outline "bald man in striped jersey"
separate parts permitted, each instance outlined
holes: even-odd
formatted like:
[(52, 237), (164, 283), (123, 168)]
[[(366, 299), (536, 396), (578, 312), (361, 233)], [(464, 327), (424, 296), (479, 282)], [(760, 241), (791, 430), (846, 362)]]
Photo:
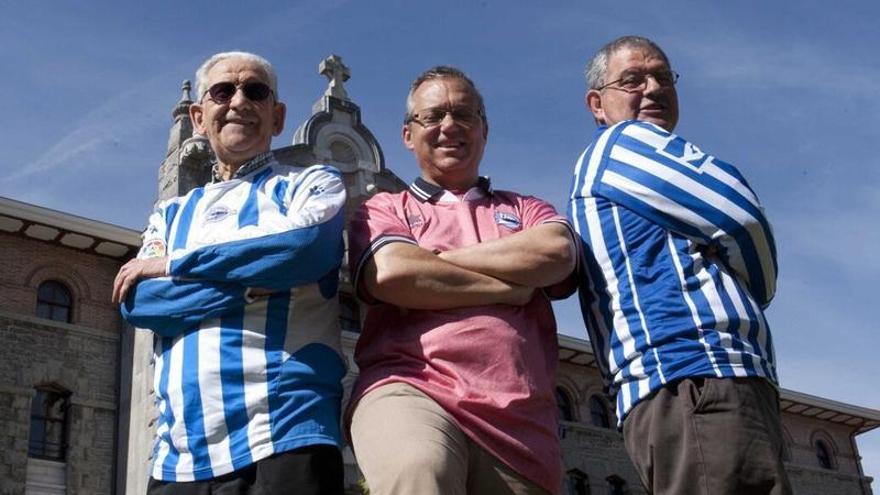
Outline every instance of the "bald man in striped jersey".
[(783, 466), (775, 359), (770, 331), (763, 312), (774, 295), (776, 279), (776, 249), (769, 223), (754, 193), (736, 167), (702, 151), (697, 146), (672, 133), (678, 120), (677, 76), (661, 48), (646, 38), (630, 36), (611, 41), (594, 56), (587, 68), (586, 103), (599, 127), (593, 140), (577, 162), (568, 215), (582, 239), (583, 265), (580, 293), (583, 316), (599, 364), (611, 393), (616, 395), (618, 426), (622, 427), (627, 450), (649, 492), (659, 494), (785, 494), (791, 491)]

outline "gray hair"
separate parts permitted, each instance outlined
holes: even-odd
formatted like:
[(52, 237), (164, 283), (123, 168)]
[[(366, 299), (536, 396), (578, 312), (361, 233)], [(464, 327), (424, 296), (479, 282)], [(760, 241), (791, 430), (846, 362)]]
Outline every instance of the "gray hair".
[(586, 81), (589, 89), (598, 89), (605, 85), (609, 58), (617, 51), (623, 48), (641, 48), (650, 50), (659, 54), (667, 66), (671, 67), (669, 60), (664, 51), (654, 42), (648, 38), (637, 36), (623, 36), (608, 43), (597, 52), (586, 66), (585, 73)]
[(240, 51), (229, 51), (215, 54), (205, 61), (196, 72), (196, 84), (198, 99), (197, 101), (201, 101), (208, 89), (208, 73), (215, 65), (222, 61), (230, 59), (239, 59), (248, 61), (257, 65), (267, 76), (269, 80), (267, 82), (274, 93), (276, 99), (278, 98), (277, 81), (277, 77), (274, 69), (270, 63), (264, 58), (258, 55), (252, 53)]
[(461, 70), (451, 66), (442, 65), (438, 65), (428, 69), (419, 75), (412, 83), (406, 99), (406, 112), (404, 122), (406, 124), (410, 122), (413, 116), (414, 105), (413, 96), (418, 87), (427, 81), (445, 78), (459, 79), (469, 87), (478, 100), (479, 112), (484, 124), (487, 123), (487, 119), (483, 97), (471, 79)]

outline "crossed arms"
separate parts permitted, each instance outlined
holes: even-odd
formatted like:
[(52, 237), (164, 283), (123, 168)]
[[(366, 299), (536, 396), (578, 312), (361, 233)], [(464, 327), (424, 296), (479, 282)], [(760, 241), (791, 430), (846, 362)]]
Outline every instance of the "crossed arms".
[(665, 229), (685, 236), (706, 249), (707, 253), (716, 254), (749, 290), (760, 305), (767, 306), (774, 295), (777, 271), (775, 242), (768, 222), (757, 198), (739, 171), (731, 165), (705, 154), (688, 142), (654, 125), (642, 122), (625, 122), (610, 128), (601, 133), (579, 163), (573, 195), (574, 220), (578, 222), (578, 202), (587, 196), (603, 197), (635, 212)]
[(380, 247), (365, 263), (359, 278), (363, 289), (376, 299), (402, 308), (436, 310), (495, 304), (523, 305), (532, 299), (534, 290), (560, 283), (572, 274), (575, 266), (575, 248), (568, 228), (562, 223), (548, 222), (505, 237), (436, 254), (409, 242), (392, 242)]
[[(162, 207), (153, 215), (147, 232), (152, 238), (145, 237), (145, 247), (136, 259), (130, 261), (120, 269), (114, 282), (112, 300), (122, 304), (121, 311), (127, 321), (137, 327), (148, 328), (163, 336), (174, 336), (205, 319), (217, 317), (231, 310), (245, 306), (252, 300), (249, 296), (257, 296), (315, 282), (325, 276), (334, 276), (342, 257), (343, 249), (341, 237), (345, 196), (344, 186), (337, 173), (323, 167), (315, 173), (304, 172), (288, 190), (297, 191), (283, 203), (289, 206), (287, 217), (291, 218), (287, 229), (276, 233), (215, 244), (177, 252), (170, 259), (161, 252), (157, 255), (146, 248), (151, 245), (167, 243), (171, 233), (165, 232), (165, 225), (176, 225), (169, 216), (178, 213), (178, 208)], [(187, 195), (183, 202), (184, 211), (189, 202), (199, 200)]]

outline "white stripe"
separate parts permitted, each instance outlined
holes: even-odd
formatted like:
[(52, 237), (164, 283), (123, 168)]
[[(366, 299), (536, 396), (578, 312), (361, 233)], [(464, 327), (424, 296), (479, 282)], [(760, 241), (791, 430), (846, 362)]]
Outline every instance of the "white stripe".
[[(243, 344), (242, 361), (244, 368), (244, 396), (249, 421), (247, 427), (248, 444), (253, 459), (260, 457), (255, 451), (272, 453), (271, 434), (271, 428), (269, 414), (270, 409), (268, 400), (269, 390), (267, 379), (267, 365), (265, 352), (266, 336), (265, 331), (267, 322), (266, 313), (268, 306), (268, 300), (260, 301), (257, 306), (248, 308), (245, 315), (243, 327), (249, 330), (243, 330)], [(269, 448), (266, 452), (267, 444)]]
[(176, 339), (170, 351), (168, 382), (168, 404), (176, 421), (169, 432), (175, 448), (179, 451), (178, 460), (175, 471), (178, 478), (185, 477), (187, 472), (192, 472), (192, 458), (188, 450), (186, 427), (183, 411), (184, 410), (182, 384), (184, 339), (182, 336)]
[(203, 421), (211, 466), (228, 465), (231, 461), (229, 441), (222, 394), (220, 345), (221, 333), (220, 320), (214, 319), (203, 322), (198, 332), (199, 362), (198, 377), (203, 416)]
[[(698, 340), (703, 346), (705, 350), (716, 376), (721, 377), (722, 374), (711, 351), (711, 346), (707, 343), (697, 308), (688, 291), (682, 290), (682, 295), (691, 313), (692, 319), (699, 336)], [(671, 235), (667, 232), (667, 246), (669, 249), (679, 280), (683, 288), (686, 283), (686, 278), (675, 248), (674, 242)]]

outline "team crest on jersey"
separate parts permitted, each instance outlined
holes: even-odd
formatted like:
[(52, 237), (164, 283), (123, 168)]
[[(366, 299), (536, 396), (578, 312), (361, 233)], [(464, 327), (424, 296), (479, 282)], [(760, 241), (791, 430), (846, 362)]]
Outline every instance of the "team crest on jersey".
[(140, 253), (140, 257), (144, 258), (148, 258), (159, 257), (165, 256), (166, 252), (166, 244), (162, 241), (158, 239), (153, 239), (145, 244), (142, 248)]
[(674, 159), (679, 162), (697, 168), (701, 167), (711, 157), (703, 152), (695, 145), (675, 135), (662, 150), (657, 149), (659, 153)]
[(507, 212), (496, 211), (494, 215), (496, 223), (507, 228), (511, 230), (519, 230), (521, 227), (521, 221), (515, 214)]
[(220, 221), (232, 214), (238, 213), (237, 211), (229, 208), (223, 205), (215, 205), (207, 210), (204, 216), (203, 224), (212, 223)]
[(309, 195), (314, 196), (322, 194), (325, 190), (325, 189), (324, 185), (320, 184), (316, 185), (314, 185), (310, 187), (309, 191)]
[(411, 228), (415, 228), (423, 225), (424, 221), (421, 215), (415, 214), (407, 214), (407, 222)]

